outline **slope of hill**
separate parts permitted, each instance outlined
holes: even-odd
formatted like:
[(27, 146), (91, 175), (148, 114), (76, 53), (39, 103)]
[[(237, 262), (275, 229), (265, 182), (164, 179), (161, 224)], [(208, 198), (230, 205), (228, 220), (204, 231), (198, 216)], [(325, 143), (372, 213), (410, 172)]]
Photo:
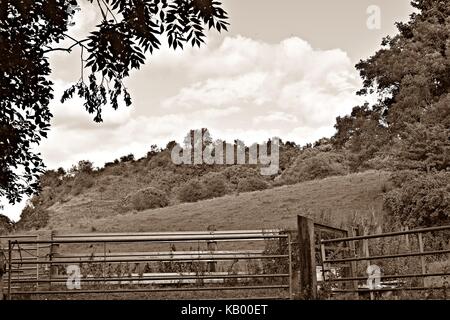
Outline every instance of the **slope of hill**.
[(104, 201), (93, 211), (89, 204), (94, 200), (87, 193), (74, 198), (67, 202), (55, 204), (49, 208), (49, 223), (45, 229), (50, 229), (74, 232), (108, 232), (204, 230), (213, 223), (220, 230), (231, 229), (294, 228), (297, 214), (311, 216), (317, 221), (337, 226), (347, 225), (351, 222), (359, 222), (363, 219), (376, 219), (382, 216), (383, 193), (386, 189), (390, 173), (382, 171), (367, 171), (362, 173), (331, 177), (320, 180), (309, 181), (293, 185), (287, 185), (267, 190), (244, 193), (191, 203), (184, 203), (156, 209), (121, 213), (114, 209), (115, 202)]

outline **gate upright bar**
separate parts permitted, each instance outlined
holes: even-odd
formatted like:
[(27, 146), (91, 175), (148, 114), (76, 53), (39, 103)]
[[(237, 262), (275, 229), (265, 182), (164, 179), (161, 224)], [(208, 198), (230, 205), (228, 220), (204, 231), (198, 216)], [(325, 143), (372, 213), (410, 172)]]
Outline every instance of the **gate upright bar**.
[(316, 272), (315, 249), (314, 223), (311, 219), (298, 215), (298, 233), (299, 255), (299, 268), (300, 276), (299, 278), (301, 295), (306, 299), (317, 299), (317, 281)]

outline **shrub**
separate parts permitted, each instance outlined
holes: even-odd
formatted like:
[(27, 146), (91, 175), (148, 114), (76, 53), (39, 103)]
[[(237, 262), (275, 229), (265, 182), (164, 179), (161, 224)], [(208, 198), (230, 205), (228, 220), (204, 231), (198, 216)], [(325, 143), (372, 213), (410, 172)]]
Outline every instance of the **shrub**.
[(237, 187), (238, 192), (249, 192), (267, 189), (269, 185), (268, 184), (267, 182), (260, 178), (256, 177), (247, 177), (249, 178), (245, 178), (239, 179)]
[(190, 180), (180, 187), (178, 193), (178, 197), (180, 201), (185, 202), (195, 202), (199, 200), (203, 199), (204, 195), (203, 185), (199, 180), (195, 179), (191, 180)]
[(0, 235), (4, 235), (10, 233), (14, 228), (14, 224), (7, 216), (0, 214)]
[(44, 228), (48, 224), (49, 218), (49, 212), (43, 208), (37, 207), (35, 208), (30, 206), (26, 206), (22, 212), (19, 220), (17, 224), (17, 228), (21, 230), (28, 230)]
[(140, 211), (144, 210), (149, 209), (159, 208), (167, 206), (169, 202), (167, 195), (163, 192), (153, 187), (149, 187), (144, 189), (139, 190), (131, 194), (126, 196), (123, 200), (121, 205), (123, 209), (130, 210), (135, 210)]
[(340, 175), (344, 175), (348, 173), (348, 165), (344, 155), (336, 152), (322, 152), (312, 149), (307, 149), (302, 153), (291, 167), (285, 170), (281, 176), (281, 181), (287, 184), (293, 184), (316, 179), (322, 179), (331, 176)]
[(216, 197), (221, 197), (227, 193), (227, 187), (226, 178), (222, 174), (218, 173), (209, 173), (204, 175), (201, 180), (203, 184), (203, 199), (208, 199)]
[(227, 167), (226, 169), (222, 171), (222, 176), (223, 174), (226, 179), (228, 179), (231, 184), (233, 184), (237, 185), (241, 179), (243, 179), (251, 177), (256, 177), (260, 176), (259, 170), (256, 168), (251, 167), (246, 165), (235, 165), (233, 166)]
[(120, 161), (123, 162), (131, 162), (135, 160), (135, 158), (133, 154), (131, 154), (124, 156), (120, 157)]
[(426, 227), (450, 223), (450, 172), (442, 172), (438, 173), (417, 175), (412, 172), (408, 172), (404, 175), (411, 178), (401, 182), (401, 177), (395, 177), (397, 184), (401, 183), (401, 186), (387, 193), (384, 198), (384, 208), (394, 222), (400, 225), (406, 225), (412, 227), (418, 227), (416, 226)]
[(82, 160), (78, 162), (78, 164), (72, 166), (72, 168), (68, 171), (73, 174), (81, 173), (85, 173), (89, 174), (93, 172), (94, 170), (93, 164), (91, 161), (87, 160)]
[(180, 201), (185, 202), (195, 202), (201, 200), (208, 199), (225, 195), (228, 191), (226, 179), (222, 174), (218, 173), (208, 173), (200, 179), (193, 179), (188, 181), (179, 188), (178, 193), (178, 197)]
[(149, 159), (148, 165), (150, 169), (159, 169), (163, 168), (168, 167), (172, 164), (171, 156), (170, 152), (166, 151), (163, 151), (156, 154), (150, 158)]
[(450, 129), (440, 124), (434, 125), (425, 125), (421, 123), (414, 124), (407, 124), (401, 138), (396, 141), (396, 145), (392, 152), (396, 158), (394, 162), (397, 169), (411, 169), (429, 172), (434, 170), (439, 171), (450, 169), (450, 159), (448, 156), (450, 149)]
[(80, 172), (75, 176), (71, 192), (75, 195), (78, 195), (92, 187), (94, 184), (94, 180), (92, 176), (90, 174), (82, 172)]
[(111, 166), (108, 166), (107, 171), (110, 174), (114, 176), (121, 176), (124, 172), (127, 169), (122, 165), (117, 165), (115, 164)]

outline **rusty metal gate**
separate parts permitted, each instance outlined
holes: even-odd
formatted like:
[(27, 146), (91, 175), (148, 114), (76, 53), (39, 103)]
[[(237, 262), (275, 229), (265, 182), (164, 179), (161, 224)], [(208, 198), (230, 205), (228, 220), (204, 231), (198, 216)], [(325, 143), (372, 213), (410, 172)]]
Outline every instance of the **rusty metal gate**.
[(71, 295), (82, 294), (86, 295), (95, 294), (105, 298), (120, 294), (146, 294), (150, 299), (159, 293), (221, 292), (224, 298), (265, 298), (289, 299), (293, 297), (292, 287), (292, 261), (291, 234), (277, 230), (244, 230), (236, 231), (177, 232), (78, 234), (54, 234), (48, 237), (20, 236), (7, 238), (8, 270), (6, 277), (6, 295), (8, 299)]

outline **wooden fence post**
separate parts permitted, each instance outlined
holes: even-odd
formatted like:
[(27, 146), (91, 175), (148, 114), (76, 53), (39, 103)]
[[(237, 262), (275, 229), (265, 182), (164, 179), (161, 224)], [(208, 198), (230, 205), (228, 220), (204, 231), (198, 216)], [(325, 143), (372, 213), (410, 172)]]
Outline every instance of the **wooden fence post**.
[(317, 283), (316, 272), (315, 249), (314, 223), (311, 219), (298, 215), (298, 237), (299, 259), (299, 284), (301, 296), (307, 299), (317, 299)]

